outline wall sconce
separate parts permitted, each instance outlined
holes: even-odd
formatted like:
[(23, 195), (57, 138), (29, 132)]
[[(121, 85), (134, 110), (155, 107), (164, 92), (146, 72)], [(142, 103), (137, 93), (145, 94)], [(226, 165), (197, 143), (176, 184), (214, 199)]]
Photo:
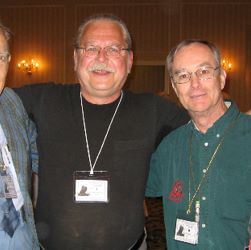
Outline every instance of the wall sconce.
[(222, 68), (227, 72), (231, 71), (232, 67), (232, 65), (231, 61), (225, 58), (224, 58), (221, 63)]
[(22, 71), (28, 73), (26, 74), (31, 74), (38, 70), (39, 66), (39, 64), (36, 60), (32, 59), (28, 61), (24, 60), (23, 60), (19, 63), (18, 64), (18, 68)]

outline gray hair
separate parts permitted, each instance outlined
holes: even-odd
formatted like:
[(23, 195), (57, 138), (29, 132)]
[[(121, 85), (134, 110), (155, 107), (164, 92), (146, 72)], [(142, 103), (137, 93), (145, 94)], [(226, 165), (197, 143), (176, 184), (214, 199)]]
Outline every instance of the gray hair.
[(206, 46), (211, 50), (213, 54), (218, 67), (222, 66), (221, 65), (221, 56), (219, 50), (214, 44), (210, 42), (205, 40), (195, 39), (188, 39), (180, 42), (177, 46), (172, 49), (171, 50), (167, 57), (166, 61), (167, 65), (167, 67), (170, 77), (172, 74), (172, 69), (174, 58), (177, 52), (182, 48), (189, 45), (196, 43), (202, 44)]
[(12, 34), (10, 30), (10, 29), (3, 25), (3, 24), (0, 20), (0, 32), (4, 37), (6, 40), (7, 44), (7, 48), (9, 51), (9, 44)]
[(107, 21), (112, 22), (118, 24), (121, 28), (123, 32), (124, 39), (127, 45), (129, 50), (131, 50), (132, 46), (132, 41), (131, 36), (129, 32), (125, 23), (120, 19), (118, 17), (111, 14), (99, 14), (91, 16), (85, 20), (84, 21), (79, 27), (78, 30), (75, 40), (74, 45), (75, 48), (80, 46), (80, 42), (83, 35), (88, 24), (98, 21)]

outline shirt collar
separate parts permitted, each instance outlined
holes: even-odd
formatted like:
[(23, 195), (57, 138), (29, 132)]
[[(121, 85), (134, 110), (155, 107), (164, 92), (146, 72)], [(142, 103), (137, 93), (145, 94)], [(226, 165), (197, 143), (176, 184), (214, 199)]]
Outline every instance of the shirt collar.
[[(205, 134), (222, 134), (222, 133), (231, 121), (236, 117), (239, 112), (239, 110), (235, 103), (232, 101), (228, 101), (225, 101), (225, 103), (228, 108), (226, 112), (214, 123), (212, 127), (209, 128)], [(192, 129), (195, 134), (202, 134), (198, 129), (194, 122), (193, 121), (189, 123), (190, 128)]]

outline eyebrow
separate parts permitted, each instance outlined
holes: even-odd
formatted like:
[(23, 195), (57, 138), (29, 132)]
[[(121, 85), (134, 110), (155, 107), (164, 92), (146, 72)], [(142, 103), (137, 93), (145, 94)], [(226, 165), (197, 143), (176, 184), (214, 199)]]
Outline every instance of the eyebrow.
[(211, 63), (207, 62), (203, 62), (205, 63), (202, 63), (198, 66), (201, 67), (206, 67), (204, 66), (214, 67)]
[[(93, 40), (88, 40), (90, 41), (86, 41), (85, 44), (84, 42), (85, 46), (97, 46), (102, 47), (101, 45), (97, 44), (97, 41)], [(109, 44), (108, 44), (103, 47), (112, 46), (121, 46), (121, 43), (117, 41), (110, 41)]]
[[(204, 62), (198, 65), (197, 66), (196, 68), (198, 69), (204, 67), (213, 67), (215, 66), (211, 65), (212, 64), (208, 62)], [(173, 74), (177, 74), (183, 72), (191, 72), (184, 68), (180, 68), (182, 69), (177, 69), (176, 72), (175, 70)]]

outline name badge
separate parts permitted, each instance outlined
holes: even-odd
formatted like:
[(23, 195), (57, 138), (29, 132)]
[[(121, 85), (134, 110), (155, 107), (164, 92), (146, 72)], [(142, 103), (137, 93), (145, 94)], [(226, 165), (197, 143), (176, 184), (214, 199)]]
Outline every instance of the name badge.
[(96, 171), (95, 170), (93, 174), (90, 174), (90, 171), (75, 171), (73, 175), (74, 190), (73, 192), (74, 202), (79, 203), (108, 203), (109, 201), (109, 193), (110, 177), (107, 171)]
[(17, 198), (17, 194), (12, 177), (11, 176), (7, 171), (7, 167), (5, 165), (1, 165), (0, 168), (1, 177), (0, 180), (0, 197), (3, 198)]
[(199, 227), (197, 222), (185, 220), (177, 218), (176, 222), (175, 235), (174, 239), (178, 241), (180, 241), (192, 244), (198, 244), (198, 239)]

